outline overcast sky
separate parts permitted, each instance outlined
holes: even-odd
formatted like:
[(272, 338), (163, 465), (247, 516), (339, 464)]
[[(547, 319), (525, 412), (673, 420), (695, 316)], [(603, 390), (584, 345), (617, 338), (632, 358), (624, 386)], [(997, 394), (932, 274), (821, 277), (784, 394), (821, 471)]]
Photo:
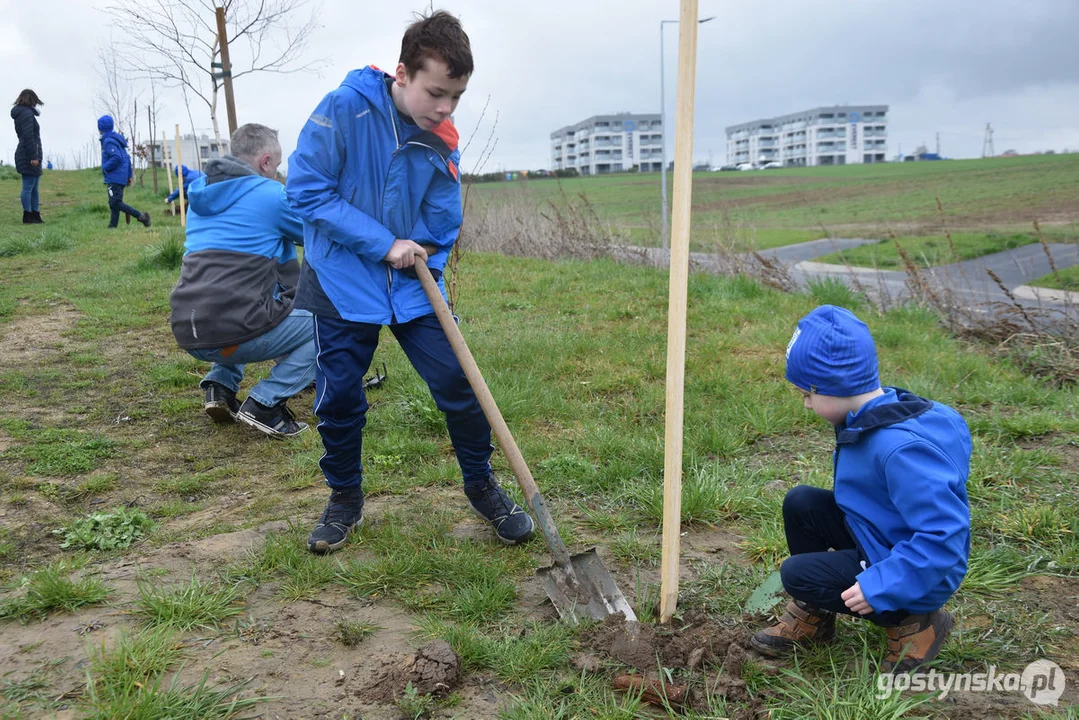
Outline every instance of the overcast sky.
[[(941, 151), (949, 157), (980, 157), (986, 122), (992, 122), (996, 152), (1079, 149), (1079, 0), (769, 0), (699, 0), (700, 16), (717, 18), (699, 26), (694, 158), (724, 162), (726, 125), (836, 103), (889, 104), (889, 157), (925, 142), (933, 151), (939, 131)], [(478, 134), (461, 164), (472, 171), (497, 112), (497, 146), (485, 170), (549, 167), (551, 131), (595, 114), (657, 111), (660, 100), (660, 21), (679, 17), (678, 0), (445, 0), (434, 5), (459, 15), (472, 41), (476, 70), (455, 117), (464, 141), (478, 127)], [(0, 86), (11, 103), (23, 87), (32, 87), (45, 101), (40, 120), (46, 156), (68, 159), (95, 143), (101, 83), (95, 71), (98, 45), (132, 28), (111, 25), (101, 0), (0, 0)], [(255, 120), (279, 129), (286, 158), (310, 110), (351, 69), (372, 63), (392, 70), (412, 11), (428, 5), (364, 0), (323, 0), (319, 23), (306, 57), (327, 61), (320, 73), (241, 77), (235, 88), (240, 123)], [(673, 131), (678, 26), (664, 28), (668, 125)], [(168, 93), (158, 120), (162, 127), (189, 126), (181, 97)], [(17, 141), (10, 124), (0, 154), (10, 164)], [(206, 108), (193, 106), (196, 128), (210, 130)], [(231, 59), (238, 69), (247, 58), (238, 45)], [(668, 155), (673, 155), (673, 132), (668, 133)], [(481, 123), (480, 114), (489, 97), (490, 105)]]

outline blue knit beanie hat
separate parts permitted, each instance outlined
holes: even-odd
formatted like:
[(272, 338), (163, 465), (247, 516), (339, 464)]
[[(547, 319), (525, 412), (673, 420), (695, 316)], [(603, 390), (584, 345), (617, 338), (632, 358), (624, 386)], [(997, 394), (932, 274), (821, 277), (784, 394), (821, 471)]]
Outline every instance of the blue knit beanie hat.
[(103, 133), (105, 132), (112, 131), (114, 127), (114, 123), (113, 118), (109, 115), (102, 115), (97, 121), (97, 125), (99, 132)]
[(800, 320), (786, 350), (786, 379), (802, 390), (835, 397), (849, 397), (873, 391), (880, 387), (876, 348), (868, 327), (851, 312), (843, 308), (830, 305), (821, 305)]

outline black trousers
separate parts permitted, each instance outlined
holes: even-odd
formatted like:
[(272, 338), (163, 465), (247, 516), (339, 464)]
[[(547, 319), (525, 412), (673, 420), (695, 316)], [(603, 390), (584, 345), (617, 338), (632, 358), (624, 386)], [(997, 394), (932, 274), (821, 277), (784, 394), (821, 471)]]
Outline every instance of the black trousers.
[(137, 218), (141, 217), (141, 212), (129, 205), (123, 202), (123, 198), (125, 186), (120, 184), (107, 184), (109, 201), (108, 203), (110, 210), (110, 220), (109, 227), (114, 228), (118, 226), (119, 217), (121, 212), (127, 213)]
[[(796, 486), (786, 494), (783, 505), (784, 526), (790, 557), (781, 564), (781, 575), (783, 584), (788, 593), (796, 599), (829, 611), (853, 615), (840, 596), (857, 581), (857, 577), (868, 565), (868, 559), (862, 555), (846, 525), (843, 513), (838, 506), (833, 491), (809, 486)], [(910, 614), (903, 611), (883, 611), (863, 616), (855, 615), (879, 625), (890, 626), (901, 624)]]

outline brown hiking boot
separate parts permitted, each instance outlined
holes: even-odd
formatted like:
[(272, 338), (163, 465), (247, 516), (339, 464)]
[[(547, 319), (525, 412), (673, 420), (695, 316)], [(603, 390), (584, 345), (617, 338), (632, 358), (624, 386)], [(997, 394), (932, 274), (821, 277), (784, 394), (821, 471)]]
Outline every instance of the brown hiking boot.
[(882, 672), (908, 673), (935, 658), (939, 652), (954, 623), (954, 618), (948, 611), (937, 610), (927, 614), (909, 615), (902, 625), (886, 628), (889, 652), (881, 666)]
[(825, 643), (832, 641), (835, 636), (835, 613), (823, 610), (797, 600), (792, 600), (787, 604), (785, 613), (776, 624), (758, 632), (751, 639), (751, 646), (760, 653), (767, 656), (776, 657), (788, 654), (798, 645)]

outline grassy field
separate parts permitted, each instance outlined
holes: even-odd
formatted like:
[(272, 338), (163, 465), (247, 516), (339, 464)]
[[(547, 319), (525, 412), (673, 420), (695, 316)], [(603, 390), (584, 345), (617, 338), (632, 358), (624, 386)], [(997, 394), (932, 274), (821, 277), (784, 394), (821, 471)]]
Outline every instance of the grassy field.
[[(695, 250), (710, 251), (719, 243), (737, 250), (762, 249), (826, 237), (924, 237), (945, 243), (944, 229), (973, 238), (1010, 237), (1019, 234), (1034, 243), (1032, 222), (1039, 219), (1048, 242), (1073, 241), (1079, 237), (1079, 154), (936, 162), (875, 164), (745, 172), (694, 173), (692, 242)], [(635, 244), (657, 246), (660, 232), (660, 179), (657, 173), (475, 184), (469, 194), (477, 215), (489, 206), (511, 204), (527, 216), (526, 209), (584, 202), (599, 217)], [(975, 245), (989, 252), (996, 245), (989, 241)]]
[(1079, 266), (1074, 266), (1069, 268), (1059, 269), (1057, 273), (1051, 273), (1030, 283), (1032, 285), (1075, 292), (1079, 292)]
[[(666, 715), (610, 685), (626, 667), (602, 640), (604, 627), (558, 624), (532, 571), (551, 562), (542, 541), (506, 549), (467, 511), (442, 418), (389, 332), (374, 359), (387, 367), (387, 382), (372, 393), (364, 446), (369, 519), (347, 548), (329, 559), (308, 555), (302, 541), (325, 504), (317, 433), (277, 443), (240, 426), (214, 427), (202, 413), (198, 380), (208, 367), (176, 349), (167, 321), (178, 225), (159, 215), (150, 231), (135, 225), (110, 232), (100, 177), (91, 172), (46, 174), (41, 191), (44, 226), (18, 226), (18, 182), (0, 181), (0, 402), (0, 697), (0, 718), (421, 718), (646, 718)], [(699, 666), (662, 654), (648, 670), (698, 693), (685, 718), (751, 717), (770, 709), (772, 718), (1074, 718), (1079, 665), (1079, 486), (1079, 396), (1068, 382), (1033, 374), (1004, 348), (950, 338), (925, 311), (900, 308), (881, 315), (835, 284), (819, 285), (809, 295), (781, 294), (749, 279), (693, 275), (689, 289), (681, 591), (677, 619), (655, 637), (688, 641), (705, 629), (726, 644), (707, 644)], [(861, 623), (840, 621), (837, 642), (777, 664), (743, 651), (744, 642), (769, 619), (741, 614), (750, 592), (786, 555), (779, 509), (786, 490), (798, 483), (830, 486), (832, 430), (809, 413), (782, 377), (783, 351), (798, 318), (823, 300), (855, 308), (878, 339), (883, 380), (958, 407), (975, 435), (970, 493), (974, 534), (970, 573), (950, 606), (959, 623), (939, 662), (942, 670), (1017, 672), (1034, 659), (1054, 659), (1072, 681), (1059, 708), (1040, 709), (1016, 693), (953, 693), (945, 703), (911, 693), (877, 700), (876, 663), (884, 652), (883, 632)], [(457, 308), (463, 331), (573, 551), (595, 545), (646, 625), (654, 626), (659, 589), (667, 276), (657, 269), (598, 262), (551, 262), (466, 252), (459, 267)], [(430, 695), (409, 685), (393, 696), (378, 695), (379, 680), (432, 638), (445, 640), (460, 656), (463, 674), (452, 686)], [(159, 208), (161, 199), (136, 186), (128, 198), (136, 207)], [(310, 392), (290, 403), (301, 419), (312, 422)], [(514, 483), (498, 452), (494, 463), (508, 486)]]

